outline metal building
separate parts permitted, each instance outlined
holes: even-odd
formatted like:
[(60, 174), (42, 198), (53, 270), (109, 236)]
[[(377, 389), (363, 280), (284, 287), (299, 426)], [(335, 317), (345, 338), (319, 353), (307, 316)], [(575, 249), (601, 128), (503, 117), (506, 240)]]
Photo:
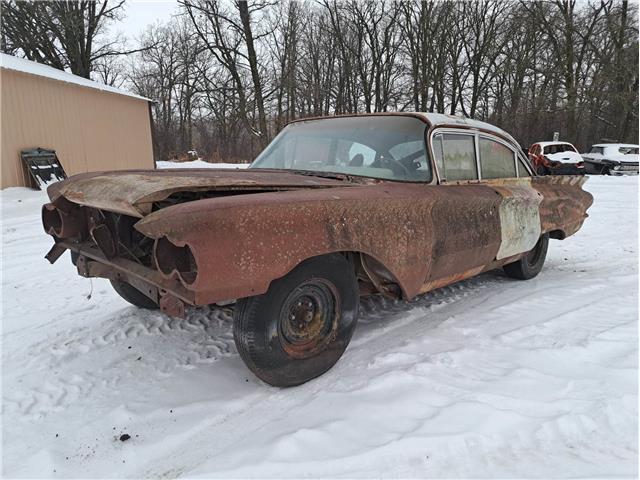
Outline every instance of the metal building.
[(29, 186), (33, 184), (21, 160), (21, 151), (40, 147), (56, 151), (59, 160), (68, 176), (81, 172), (141, 168), (154, 169), (152, 145), (152, 134), (149, 99), (120, 90), (34, 62), (0, 53), (0, 188), (15, 186)]

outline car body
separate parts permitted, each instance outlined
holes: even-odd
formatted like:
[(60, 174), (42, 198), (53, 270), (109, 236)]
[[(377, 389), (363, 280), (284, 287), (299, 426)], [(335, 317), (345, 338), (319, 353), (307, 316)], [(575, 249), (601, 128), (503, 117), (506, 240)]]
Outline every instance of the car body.
[(594, 144), (588, 153), (582, 154), (584, 159), (586, 172), (592, 174), (615, 175), (637, 175), (639, 171), (639, 145), (635, 144), (609, 143)]
[(531, 162), (534, 166), (538, 174), (543, 175), (547, 174), (556, 175), (563, 174), (578, 175), (585, 174), (584, 169), (583, 158), (577, 150), (571, 143), (562, 141), (547, 141), (545, 142), (537, 142), (531, 145), (528, 152), (529, 158)]
[(541, 268), (549, 238), (563, 239), (578, 231), (593, 197), (581, 188), (586, 178), (577, 176), (537, 177), (514, 139), (505, 131), (486, 123), (442, 114), (402, 113), (304, 119), (289, 124), (246, 170), (205, 169), (101, 172), (78, 175), (48, 187), (51, 202), (43, 207), (43, 226), (56, 242), (46, 258), (53, 262), (68, 248), (81, 276), (110, 278), (118, 293), (133, 304), (149, 308), (157, 306), (170, 315), (184, 316), (185, 305), (224, 304), (235, 301), (234, 334), (240, 355), (255, 374), (272, 385), (289, 386), (305, 382), (329, 369), (345, 349), (357, 319), (358, 295), (376, 294), (405, 299), (498, 267), (518, 278), (532, 278)]

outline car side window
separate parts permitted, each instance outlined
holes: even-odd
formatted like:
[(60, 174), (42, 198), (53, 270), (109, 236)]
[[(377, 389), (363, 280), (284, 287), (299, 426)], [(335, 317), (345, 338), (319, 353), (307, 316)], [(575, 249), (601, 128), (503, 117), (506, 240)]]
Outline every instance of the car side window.
[(477, 180), (478, 176), (476, 160), (475, 156), (474, 135), (464, 134), (452, 134), (446, 133), (442, 135), (442, 142), (444, 173), (444, 177), (447, 181), (470, 180)]
[(530, 177), (531, 175), (523, 160), (519, 158), (518, 159), (518, 177)]
[(479, 141), (480, 153), (481, 179), (512, 178), (517, 177), (514, 152), (503, 144), (487, 138), (480, 137)]
[(619, 153), (625, 155), (637, 155), (639, 152), (639, 148), (631, 147), (619, 147), (618, 150)]

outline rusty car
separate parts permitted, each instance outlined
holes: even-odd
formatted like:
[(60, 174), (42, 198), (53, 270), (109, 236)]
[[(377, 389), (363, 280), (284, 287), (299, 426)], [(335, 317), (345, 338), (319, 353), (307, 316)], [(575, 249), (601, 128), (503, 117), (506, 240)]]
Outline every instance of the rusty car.
[(538, 175), (559, 175), (563, 174), (574, 175), (580, 175), (585, 174), (584, 160), (576, 148), (571, 143), (562, 141), (547, 141), (532, 144), (528, 151), (528, 156)]
[(239, 355), (254, 374), (270, 385), (296, 386), (327, 372), (345, 352), (357, 323), (360, 296), (377, 294), (404, 300), (499, 267), (514, 279), (531, 279), (541, 272), (550, 239), (564, 239), (580, 230), (593, 199), (582, 187), (585, 176), (537, 176), (517, 143), (506, 131), (484, 122), (431, 112), (353, 115), (298, 120), (288, 124), (247, 169), (136, 170), (79, 174), (50, 186), (42, 214), (43, 227), (55, 242), (46, 258), (53, 263), (68, 249), (80, 276), (109, 278), (116, 292), (135, 307), (158, 308), (172, 316), (184, 317), (187, 306), (233, 305), (233, 332)]

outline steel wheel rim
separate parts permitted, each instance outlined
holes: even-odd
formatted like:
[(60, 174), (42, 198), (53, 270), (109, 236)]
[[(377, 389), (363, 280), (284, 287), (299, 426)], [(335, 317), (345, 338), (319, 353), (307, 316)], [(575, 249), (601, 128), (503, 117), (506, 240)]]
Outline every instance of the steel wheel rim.
[(278, 325), (282, 347), (290, 356), (298, 358), (306, 358), (314, 355), (325, 349), (335, 336), (339, 319), (340, 301), (336, 287), (329, 281), (322, 279), (312, 279), (302, 283), (291, 292), (286, 298), (280, 313)]

